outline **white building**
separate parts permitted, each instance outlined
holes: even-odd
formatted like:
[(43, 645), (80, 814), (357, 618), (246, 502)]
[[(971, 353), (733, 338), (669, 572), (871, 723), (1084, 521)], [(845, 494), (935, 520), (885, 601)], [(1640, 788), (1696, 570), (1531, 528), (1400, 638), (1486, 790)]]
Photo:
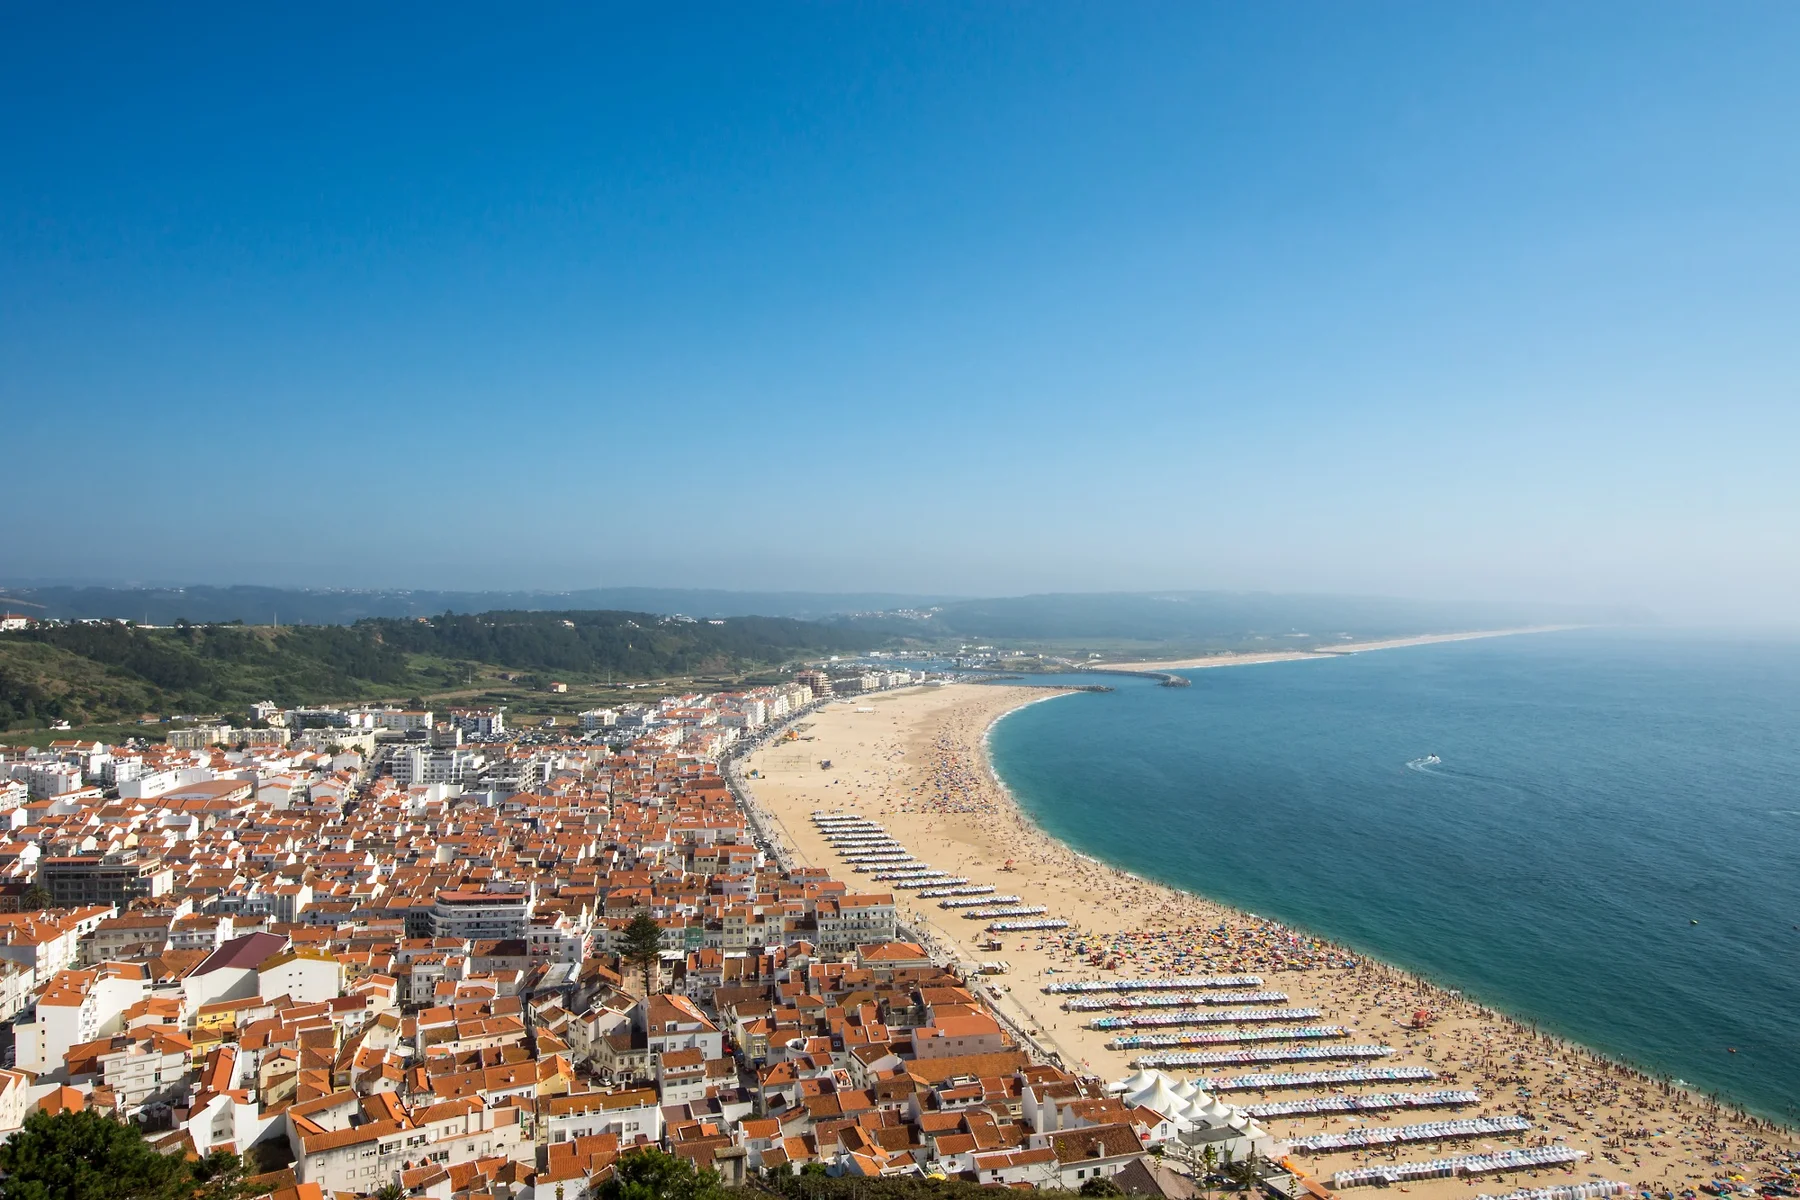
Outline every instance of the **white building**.
[(35, 798), (51, 798), (80, 790), (83, 785), (82, 769), (72, 764), (52, 761), (29, 764), (27, 779), (30, 795)]
[(17, 1067), (39, 1075), (60, 1071), (69, 1048), (121, 1032), (123, 1011), (144, 998), (149, 984), (147, 968), (136, 964), (109, 963), (87, 971), (62, 971), (51, 979), (37, 999), (32, 1019), (15, 1027)]
[(432, 936), (474, 940), (499, 939), (525, 939), (535, 894), (528, 889), (515, 892), (448, 890), (438, 892), (431, 913)]
[(96, 1080), (112, 1090), (123, 1114), (128, 1118), (135, 1118), (154, 1105), (168, 1105), (185, 1096), (192, 1063), (191, 1047), (186, 1038), (173, 1038), (161, 1031), (115, 1036), (110, 1048), (94, 1056)]
[(429, 731), (434, 723), (434, 714), (428, 710), (376, 710), (372, 713), (375, 728), (380, 729), (405, 732), (416, 731)]
[(258, 995), (268, 1000), (286, 995), (299, 1003), (322, 1003), (337, 998), (342, 992), (345, 975), (344, 965), (327, 952), (315, 950), (288, 950), (265, 961), (258, 969)]
[(642, 1138), (654, 1143), (661, 1139), (663, 1132), (662, 1112), (657, 1091), (653, 1088), (606, 1092), (592, 1091), (550, 1097), (541, 1103), (539, 1127), (540, 1137), (552, 1144), (598, 1134), (612, 1133), (618, 1136), (622, 1147), (630, 1146)]
[(388, 762), (396, 782), (404, 786), (439, 783), (462, 784), (474, 778), (485, 765), (485, 757), (478, 752), (457, 748), (432, 748), (411, 745), (396, 748)]
[(579, 713), (579, 720), (583, 731), (594, 731), (599, 729), (616, 727), (619, 723), (619, 712), (611, 708), (595, 708)]
[(503, 733), (505, 728), (503, 708), (452, 710), (450, 716), (452, 724), (473, 736), (484, 737), (495, 737)]
[(248, 999), (259, 995), (259, 968), (270, 959), (286, 950), (289, 943), (285, 937), (269, 933), (255, 932), (231, 939), (210, 955), (181, 981), (186, 1000), (183, 1011), (193, 1014), (203, 1005), (225, 1000)]

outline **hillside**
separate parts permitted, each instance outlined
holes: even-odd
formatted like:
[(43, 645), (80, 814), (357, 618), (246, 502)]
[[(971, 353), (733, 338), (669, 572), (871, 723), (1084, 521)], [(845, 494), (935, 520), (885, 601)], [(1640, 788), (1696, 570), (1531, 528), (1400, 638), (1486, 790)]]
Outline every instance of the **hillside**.
[(455, 591), (399, 589), (319, 589), (252, 586), (119, 587), (23, 585), (0, 585), (0, 607), (44, 618), (64, 620), (115, 619), (167, 626), (182, 621), (199, 624), (241, 622), (248, 624), (349, 624), (368, 618), (434, 616), (448, 611), (468, 613), (501, 611), (612, 611), (680, 613), (701, 619), (758, 615), (814, 620), (831, 615), (926, 607), (944, 597), (881, 593), (747, 592), (712, 589), (676, 589), (633, 587), (597, 588), (566, 592), (528, 591)]
[(369, 618), (348, 626), (257, 627), (234, 625), (182, 625), (161, 630), (110, 624), (54, 626), (0, 635), (0, 729), (41, 726), (59, 718), (80, 726), (135, 718), (141, 713), (237, 711), (260, 699), (293, 704), (424, 694), (475, 682), (486, 667), (550, 673), (573, 680), (606, 676), (629, 679), (746, 671), (816, 654), (854, 652), (880, 642), (877, 635), (782, 618), (734, 618), (712, 622), (676, 620), (646, 613), (573, 611), (553, 613), (502, 612), (412, 619)]

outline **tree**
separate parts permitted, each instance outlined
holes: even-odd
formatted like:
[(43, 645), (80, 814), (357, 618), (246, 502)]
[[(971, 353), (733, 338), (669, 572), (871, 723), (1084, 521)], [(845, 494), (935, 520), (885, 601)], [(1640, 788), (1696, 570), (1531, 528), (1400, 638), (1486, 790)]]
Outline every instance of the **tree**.
[(191, 1176), (199, 1186), (197, 1200), (235, 1200), (244, 1193), (244, 1164), (238, 1155), (229, 1151), (215, 1150), (190, 1165)]
[(645, 996), (650, 995), (652, 984), (652, 969), (660, 960), (662, 929), (648, 911), (639, 911), (622, 932), (621, 956), (626, 962), (640, 966), (643, 971)]
[(53, 897), (49, 890), (39, 884), (34, 883), (23, 892), (20, 898), (21, 909), (25, 911), (39, 911), (49, 908), (53, 901)]
[(1106, 1177), (1096, 1176), (1085, 1181), (1078, 1190), (1078, 1194), (1085, 1197), (1115, 1197), (1124, 1195), (1122, 1188), (1114, 1181)]
[(1202, 1170), (1202, 1177), (1201, 1182), (1208, 1195), (1213, 1195), (1214, 1180), (1220, 1164), (1220, 1159), (1218, 1151), (1213, 1144), (1207, 1143), (1201, 1152), (1200, 1159)]
[(651, 1149), (627, 1151), (616, 1162), (613, 1174), (597, 1191), (597, 1200), (724, 1200), (726, 1194), (715, 1172), (696, 1170), (691, 1161)]
[(385, 1184), (374, 1193), (375, 1200), (404, 1200), (405, 1192), (397, 1183), (391, 1182)]
[(180, 1157), (163, 1155), (150, 1146), (136, 1129), (92, 1110), (47, 1114), (40, 1110), (27, 1117), (20, 1131), (0, 1148), (0, 1200), (186, 1200), (194, 1194), (194, 1174)]
[(1252, 1191), (1259, 1185), (1261, 1178), (1256, 1155), (1253, 1151), (1244, 1158), (1227, 1164), (1226, 1171), (1227, 1178), (1238, 1188), (1245, 1191)]

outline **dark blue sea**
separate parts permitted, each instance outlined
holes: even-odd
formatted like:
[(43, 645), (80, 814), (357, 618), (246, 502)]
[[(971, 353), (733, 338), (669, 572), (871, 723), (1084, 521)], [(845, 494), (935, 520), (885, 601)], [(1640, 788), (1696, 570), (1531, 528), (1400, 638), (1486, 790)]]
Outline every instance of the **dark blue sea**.
[(1129, 870), (1313, 931), (1408, 968), (1585, 1044), (1791, 1122), (1800, 1103), (1800, 640), (1617, 631), (1575, 631), (1433, 645), (1303, 661), (1191, 671), (1187, 690), (1117, 677), (1113, 694), (1076, 694), (1024, 708), (998, 723), (991, 737), (996, 770), (1043, 828), (1080, 850)]

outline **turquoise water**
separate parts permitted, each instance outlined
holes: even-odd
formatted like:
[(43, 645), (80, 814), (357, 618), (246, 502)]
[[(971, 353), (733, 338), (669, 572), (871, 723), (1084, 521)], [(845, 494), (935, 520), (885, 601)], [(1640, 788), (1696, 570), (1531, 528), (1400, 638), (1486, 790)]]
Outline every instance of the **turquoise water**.
[(1791, 1121), (1800, 1102), (1800, 642), (1613, 632), (1571, 632), (1433, 645), (1337, 658), (1188, 672), (1194, 686), (1175, 690), (1120, 677), (1116, 693), (1072, 695), (1016, 711), (993, 729), (995, 769), (1044, 828), (1080, 850), (1133, 871), (1309, 929), (1414, 970), (1581, 1042)]

